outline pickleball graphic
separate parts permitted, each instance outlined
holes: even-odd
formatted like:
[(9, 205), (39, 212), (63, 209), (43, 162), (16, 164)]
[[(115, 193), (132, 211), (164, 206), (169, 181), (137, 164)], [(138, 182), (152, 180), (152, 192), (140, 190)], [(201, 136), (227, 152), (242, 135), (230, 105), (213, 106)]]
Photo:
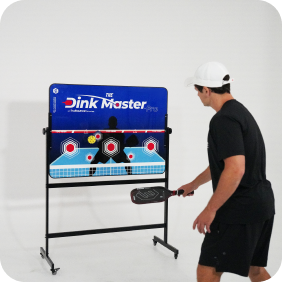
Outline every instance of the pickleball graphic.
[(91, 144), (94, 144), (96, 141), (96, 137), (94, 135), (90, 135), (88, 138), (88, 142)]

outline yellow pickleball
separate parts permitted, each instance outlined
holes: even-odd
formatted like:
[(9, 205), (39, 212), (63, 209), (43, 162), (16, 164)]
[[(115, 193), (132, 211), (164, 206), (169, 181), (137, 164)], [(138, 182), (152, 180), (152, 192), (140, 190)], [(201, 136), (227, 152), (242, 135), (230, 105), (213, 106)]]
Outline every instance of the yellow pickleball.
[(96, 140), (95, 136), (92, 135), (88, 137), (88, 141), (90, 144), (94, 144), (96, 141)]

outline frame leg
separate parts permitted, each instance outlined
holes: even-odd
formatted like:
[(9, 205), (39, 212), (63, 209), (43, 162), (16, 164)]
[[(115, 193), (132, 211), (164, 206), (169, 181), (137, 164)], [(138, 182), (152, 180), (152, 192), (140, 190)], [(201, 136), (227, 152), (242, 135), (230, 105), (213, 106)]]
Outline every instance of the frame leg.
[(174, 256), (176, 260), (177, 259), (179, 252), (179, 250), (170, 245), (163, 240), (159, 238), (156, 236), (154, 236), (153, 241), (154, 245), (156, 245), (158, 241), (158, 243), (159, 243), (173, 252), (174, 252)]
[(41, 246), (40, 248), (40, 254), (43, 259), (45, 259), (50, 266), (51, 267), (50, 271), (52, 272), (52, 275), (56, 275), (58, 270), (61, 268), (54, 268), (54, 264), (51, 259), (50, 259), (48, 255), (47, 256), (45, 251)]

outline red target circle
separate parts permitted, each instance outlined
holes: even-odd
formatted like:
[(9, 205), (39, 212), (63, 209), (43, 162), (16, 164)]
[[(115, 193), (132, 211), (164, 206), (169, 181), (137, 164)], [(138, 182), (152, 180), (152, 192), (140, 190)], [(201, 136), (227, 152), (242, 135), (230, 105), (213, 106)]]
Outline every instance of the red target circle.
[(117, 106), (115, 107), (119, 107), (119, 103), (114, 104)]
[(86, 159), (91, 160), (92, 158), (92, 156), (90, 155), (86, 157), (88, 158)]
[(99, 139), (100, 138), (100, 134), (97, 134), (96, 137), (97, 138)]
[(115, 145), (112, 143), (108, 144), (107, 147), (108, 151), (112, 152), (115, 148)]
[(151, 144), (150, 142), (147, 146), (148, 150), (150, 150), (150, 151), (154, 149), (155, 148), (155, 144), (151, 142)]
[(131, 154), (130, 153), (128, 157), (130, 158), (128, 159), (133, 159), (133, 155)]
[(69, 152), (73, 152), (74, 150), (74, 145), (73, 144), (69, 144), (66, 146), (66, 150)]

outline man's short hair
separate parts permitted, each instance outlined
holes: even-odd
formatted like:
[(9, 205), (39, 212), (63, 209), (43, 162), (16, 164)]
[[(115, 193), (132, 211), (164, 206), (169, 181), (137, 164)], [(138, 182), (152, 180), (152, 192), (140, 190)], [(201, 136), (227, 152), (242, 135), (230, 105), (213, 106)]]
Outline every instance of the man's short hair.
[[(217, 94), (222, 94), (227, 93), (231, 94), (230, 91), (230, 83), (226, 84), (221, 87), (217, 87), (215, 88), (207, 87), (213, 92)], [(201, 92), (203, 91), (203, 86), (197, 85), (193, 85)], [(227, 74), (223, 79), (223, 80), (228, 81), (230, 78), (229, 74), (228, 76)]]

